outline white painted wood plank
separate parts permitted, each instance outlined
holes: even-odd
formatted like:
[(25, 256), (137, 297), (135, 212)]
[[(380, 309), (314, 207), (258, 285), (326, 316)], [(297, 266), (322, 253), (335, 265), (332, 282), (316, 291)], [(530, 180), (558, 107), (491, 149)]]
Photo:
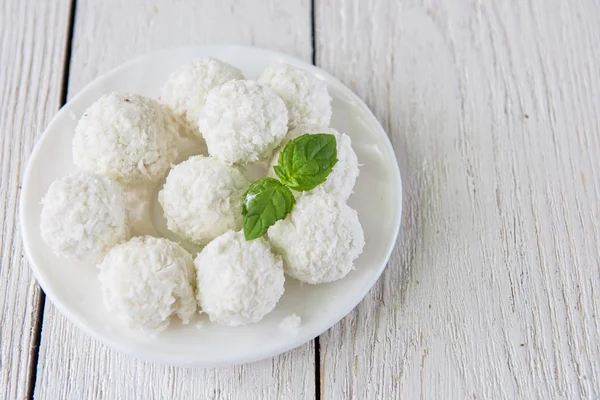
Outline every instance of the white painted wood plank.
[[(111, 0), (107, 1), (78, 1), (77, 5), (68, 97), (73, 96), (95, 77), (132, 58), (158, 49), (189, 44), (241, 43), (276, 49), (310, 61), (311, 53), (310, 2), (306, 0), (281, 3), (268, 1), (245, 2), (233, 1), (183, 1), (159, 0), (151, 2)], [(48, 301), (45, 314), (35, 399), (157, 399), (161, 398), (262, 399), (272, 398), (305, 399), (315, 398), (314, 349), (311, 343), (274, 359), (239, 367), (201, 370), (166, 367), (134, 360), (113, 351), (89, 338), (68, 321)]]
[(32, 348), (35, 337), (34, 327), (38, 319), (38, 310), (41, 292), (23, 255), (22, 241), (18, 229), (18, 200), (20, 192), (21, 178), (34, 143), (46, 125), (59, 108), (63, 62), (68, 21), (68, 1), (38, 2), (34, 0), (10, 0), (0, 2), (0, 236), (0, 398), (13, 399), (25, 397), (27, 393), (30, 368), (33, 354), (37, 354), (37, 348)]
[(600, 398), (600, 160), (600, 31), (598, 2), (496, 1), (405, 1), (317, 0), (317, 64), (334, 73), (367, 101), (390, 135), (403, 171), (405, 194), (403, 230), (386, 272), (358, 308), (321, 338), (321, 398), (492, 399)]

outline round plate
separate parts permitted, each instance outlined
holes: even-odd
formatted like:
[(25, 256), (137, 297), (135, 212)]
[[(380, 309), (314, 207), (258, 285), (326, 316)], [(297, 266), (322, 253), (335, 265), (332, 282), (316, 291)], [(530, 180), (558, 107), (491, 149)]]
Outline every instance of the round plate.
[[(235, 46), (204, 46), (172, 49), (151, 54), (126, 63), (92, 82), (59, 111), (39, 140), (29, 160), (22, 188), (20, 219), (25, 251), (40, 285), (54, 305), (74, 323), (94, 338), (120, 351), (142, 359), (173, 365), (209, 367), (252, 362), (279, 354), (309, 341), (331, 327), (354, 308), (378, 279), (390, 256), (400, 227), (402, 199), (401, 179), (394, 152), (386, 133), (366, 105), (344, 85), (323, 70), (286, 55), (256, 48)], [(75, 170), (72, 159), (71, 144), (77, 121), (88, 107), (103, 94), (114, 91), (138, 93), (157, 98), (161, 87), (171, 73), (190, 60), (203, 56), (213, 56), (240, 68), (248, 79), (256, 79), (265, 67), (274, 62), (282, 62), (297, 66), (326, 82), (333, 101), (332, 127), (349, 135), (361, 165), (360, 175), (348, 205), (356, 209), (365, 232), (366, 244), (363, 252), (356, 262), (356, 269), (345, 278), (334, 283), (318, 285), (301, 284), (287, 277), (284, 295), (273, 312), (258, 323), (236, 328), (222, 326), (208, 322), (206, 317), (198, 317), (201, 322), (185, 325), (175, 322), (165, 331), (153, 337), (132, 333), (122, 328), (104, 308), (98, 278), (98, 269), (90, 262), (66, 260), (55, 256), (42, 239), (39, 226), (42, 198), (53, 181)], [(303, 318), (296, 334), (277, 327), (284, 318), (293, 313)]]

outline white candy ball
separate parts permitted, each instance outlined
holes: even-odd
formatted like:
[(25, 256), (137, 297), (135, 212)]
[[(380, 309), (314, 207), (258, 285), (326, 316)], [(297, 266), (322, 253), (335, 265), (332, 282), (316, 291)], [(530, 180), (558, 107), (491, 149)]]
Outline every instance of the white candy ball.
[(330, 282), (341, 279), (347, 275), (354, 267), (354, 261), (362, 252), (364, 245), (364, 234), (356, 212), (342, 201), (325, 194), (313, 194), (299, 197), (292, 211), (286, 219), (279, 221), (268, 230), (268, 236), (275, 250), (283, 256), (285, 273), (303, 282), (314, 284)]
[(113, 248), (106, 256), (100, 265), (99, 277), (102, 287), (104, 302), (109, 312), (131, 329), (152, 332), (160, 332), (168, 326), (172, 315), (179, 317), (183, 323), (188, 323), (195, 313), (197, 305), (195, 298), (195, 274), (192, 258), (180, 245), (165, 239), (147, 236), (136, 237), (125, 243)]
[(238, 167), (228, 165), (212, 157), (194, 156), (173, 168), (167, 177), (165, 185), (158, 195), (159, 202), (163, 208), (168, 228), (177, 234), (197, 244), (204, 245), (213, 239), (229, 230), (239, 230), (242, 226), (241, 206), (244, 193), (250, 184), (249, 180), (244, 176)]
[(267, 241), (263, 238), (246, 241), (242, 232), (229, 231), (209, 243), (198, 255), (195, 261), (198, 283), (198, 299), (201, 309), (209, 315), (211, 321), (226, 325), (233, 326), (243, 325), (260, 321), (267, 314), (272, 311), (284, 292), (284, 277), (281, 258), (273, 254)]
[(215, 88), (209, 92), (205, 105), (200, 113), (199, 126), (207, 145), (209, 154), (227, 163), (250, 163), (271, 156), (272, 152), (280, 143), (287, 132), (288, 115), (284, 102), (270, 88), (253, 81), (238, 80), (229, 82)]
[(201, 134), (198, 130), (198, 121), (202, 107), (204, 106), (209, 91), (218, 86), (232, 80), (239, 80), (244, 79), (242, 72), (238, 69), (220, 60), (213, 58), (207, 57), (191, 61), (182, 67), (171, 75), (161, 90), (160, 100), (172, 109), (176, 115), (180, 116), (186, 119), (190, 126), (194, 129), (196, 134)]
[(75, 165), (86, 172), (95, 173), (126, 183), (155, 181), (164, 176), (179, 154), (176, 147), (180, 127), (166, 109), (154, 100), (135, 94), (110, 93), (101, 97), (86, 111), (77, 125), (73, 142), (73, 154)]
[(67, 258), (74, 258), (95, 260), (101, 257), (112, 247), (128, 239), (130, 234), (130, 228), (128, 223), (126, 198), (120, 185), (105, 177), (83, 173), (73, 173), (52, 183), (42, 202), (42, 207), (40, 227), (42, 237), (49, 245), (55, 254)]
[(327, 90), (327, 82), (314, 77), (305, 71), (301, 69), (284, 64), (274, 64), (265, 69), (259, 80), (270, 87), (282, 98), (285, 103), (289, 113), (289, 120), (288, 124), (290, 129), (294, 128), (301, 125), (311, 125), (328, 126), (330, 122), (332, 113), (331, 103), (332, 99)]

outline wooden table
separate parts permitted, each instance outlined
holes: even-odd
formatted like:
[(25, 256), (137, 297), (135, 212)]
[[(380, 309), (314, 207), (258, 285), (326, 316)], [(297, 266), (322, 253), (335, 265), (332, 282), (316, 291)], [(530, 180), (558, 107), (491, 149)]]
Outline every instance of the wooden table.
[[(52, 399), (548, 399), (599, 399), (600, 391), (600, 5), (593, 1), (511, 0), (486, 1), (466, 0), (296, 0), (292, 1), (180, 0), (1, 0), (0, 5), (0, 243), (0, 398)], [(97, 76), (138, 55), (175, 45), (227, 43), (247, 44), (279, 50), (312, 62), (336, 75), (368, 103), (389, 134), (404, 176), (405, 199), (402, 231), (388, 267), (376, 286), (354, 311), (320, 338), (282, 356), (249, 365), (217, 369), (171, 368), (130, 359), (88, 338), (46, 301), (25, 261), (17, 220), (21, 176), (34, 144), (60, 106)]]

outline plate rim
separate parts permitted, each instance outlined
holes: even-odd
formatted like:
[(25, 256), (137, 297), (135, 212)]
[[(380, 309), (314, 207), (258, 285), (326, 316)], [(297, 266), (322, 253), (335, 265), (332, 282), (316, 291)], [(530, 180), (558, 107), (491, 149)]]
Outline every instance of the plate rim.
[[(392, 253), (396, 245), (401, 226), (404, 204), (402, 175), (399, 166), (397, 157), (388, 134), (383, 128), (380, 122), (363, 100), (349, 88), (328, 72), (294, 56), (277, 51), (258, 47), (242, 45), (190, 45), (166, 48), (141, 55), (127, 61), (96, 77), (88, 83), (71, 99), (61, 107), (53, 117), (35, 143), (34, 147), (27, 160), (27, 164), (21, 185), (22, 189), (19, 198), (19, 225), (23, 242), (23, 251), (30, 267), (40, 287), (56, 308), (72, 323), (93, 339), (132, 358), (164, 365), (186, 367), (198, 367), (205, 368), (247, 364), (280, 355), (311, 341), (333, 327), (355, 309), (377, 282), (388, 264)], [(357, 301), (345, 307), (331, 319), (331, 323), (325, 328), (314, 329), (301, 336), (297, 335), (286, 344), (262, 353), (258, 352), (251, 356), (229, 358), (227, 362), (205, 362), (197, 358), (184, 360), (181, 356), (172, 356), (167, 353), (146, 352), (140, 353), (118, 341), (114, 341), (93, 329), (72, 312), (68, 304), (65, 304), (45, 288), (52, 286), (44, 276), (43, 269), (36, 262), (31, 249), (32, 243), (28, 226), (28, 218), (25, 212), (25, 204), (30, 189), (28, 183), (31, 179), (32, 169), (32, 160), (36, 159), (48, 137), (47, 132), (60, 122), (62, 115), (70, 112), (69, 104), (84, 96), (87, 88), (118, 73), (123, 69), (147, 59), (174, 52), (211, 52), (211, 49), (238, 51), (257, 51), (266, 55), (291, 60), (314, 75), (322, 75), (365, 111), (369, 118), (376, 122), (379, 133), (385, 137), (385, 144), (395, 163), (393, 174), (398, 198), (397, 211), (394, 223), (395, 231), (386, 249), (384, 261), (370, 284), (356, 296)]]

